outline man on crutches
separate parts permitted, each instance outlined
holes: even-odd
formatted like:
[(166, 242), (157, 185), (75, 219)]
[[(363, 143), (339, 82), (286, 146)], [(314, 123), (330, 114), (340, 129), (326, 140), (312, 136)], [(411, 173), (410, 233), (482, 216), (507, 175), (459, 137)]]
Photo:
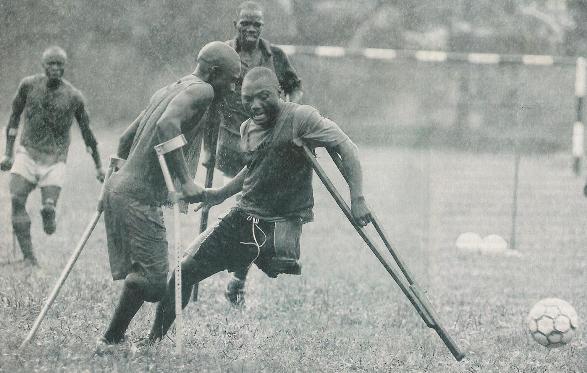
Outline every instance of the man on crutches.
[[(184, 146), (199, 146), (199, 127), (204, 126), (200, 121), (211, 104), (232, 89), (240, 73), (240, 64), (238, 56), (234, 50), (222, 42), (212, 42), (201, 48), (197, 58), (197, 65), (194, 72), (159, 90), (152, 97), (149, 104), (121, 136), (118, 149), (118, 156), (126, 159), (124, 166), (111, 177), (104, 200), (104, 211), (111, 271), (114, 280), (124, 280), (124, 287), (113, 316), (105, 333), (98, 341), (97, 353), (107, 352), (110, 346), (123, 342), (129, 324), (144, 302), (158, 302), (164, 294), (168, 271), (167, 240), (161, 205), (172, 202), (177, 206), (178, 194), (187, 202), (196, 202), (202, 199), (202, 189), (195, 184), (189, 172), (183, 150)], [(176, 207), (174, 222), (176, 250), (179, 239)], [(176, 194), (174, 184), (179, 186)], [(196, 157), (200, 152), (193, 152)]]
[[(362, 189), (362, 174), (356, 146), (334, 122), (321, 116), (318, 111), (310, 106), (282, 101), (279, 97), (279, 83), (273, 71), (263, 67), (257, 67), (250, 70), (243, 80), (242, 93), (243, 104), (250, 117), (241, 127), (241, 145), (248, 163), (232, 181), (219, 189), (205, 189), (204, 200), (207, 205), (218, 204), (238, 192), (242, 193), (237, 205), (211, 226), (192, 243), (185, 254), (182, 265), (182, 304), (186, 306), (192, 285), (223, 270), (234, 271), (246, 269), (254, 263), (270, 277), (276, 277), (280, 274), (300, 274), (300, 238), (303, 224), (312, 220), (313, 214), (312, 168), (299, 144), (304, 141), (314, 146), (332, 147), (340, 156), (347, 172), (350, 190), (352, 215), (357, 224), (364, 226), (370, 222), (370, 212), (364, 201)], [(159, 303), (149, 339), (155, 341), (163, 338), (174, 321), (175, 282), (173, 278), (168, 281), (166, 294)]]

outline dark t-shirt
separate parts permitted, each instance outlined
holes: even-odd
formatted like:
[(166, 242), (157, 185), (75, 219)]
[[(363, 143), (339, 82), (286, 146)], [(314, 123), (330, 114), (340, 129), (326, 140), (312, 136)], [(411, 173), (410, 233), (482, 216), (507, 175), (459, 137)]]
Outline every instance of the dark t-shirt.
[(350, 139), (333, 121), (321, 116), (316, 109), (308, 105), (301, 105), (289, 102), (282, 102), (280, 111), (272, 127), (259, 127), (250, 118), (241, 125), (241, 147), (248, 161), (248, 168), (243, 185), (242, 194), (237, 206), (250, 214), (266, 220), (277, 220), (297, 216), (305, 220), (311, 220), (313, 203), (311, 185), (312, 170), (300, 146), (300, 141), (311, 147), (334, 147)]
[[(152, 97), (139, 123), (128, 158), (121, 169), (111, 176), (108, 186), (109, 190), (126, 195), (145, 204), (159, 206), (167, 201), (168, 193), (158, 159), (154, 147), (166, 140), (160, 138), (157, 128), (158, 121), (171, 101), (179, 94), (191, 86), (196, 84), (205, 85), (204, 89), (208, 89), (213, 97), (212, 87), (193, 75), (184, 78), (157, 91)], [(188, 134), (184, 134), (188, 143), (185, 147), (199, 146), (198, 137), (201, 131), (201, 122)]]
[(55, 88), (47, 88), (47, 76), (40, 74), (24, 78), (20, 83), (13, 104), (13, 111), (18, 113), (24, 111), (24, 123), (20, 143), (36, 161), (47, 161), (51, 163), (59, 161), (65, 161), (70, 143), (70, 130), (74, 117), (78, 120), (86, 145), (90, 146), (95, 140), (89, 128), (83, 94), (65, 79)]

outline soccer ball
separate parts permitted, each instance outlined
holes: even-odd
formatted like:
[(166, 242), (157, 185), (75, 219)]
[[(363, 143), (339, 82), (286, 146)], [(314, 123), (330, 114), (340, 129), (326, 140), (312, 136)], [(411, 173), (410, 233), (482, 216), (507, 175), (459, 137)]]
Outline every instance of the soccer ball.
[(532, 337), (540, 344), (549, 348), (553, 348), (563, 346), (571, 341), (575, 333), (578, 326), (578, 319), (577, 314), (573, 307), (568, 303), (560, 299), (554, 298), (547, 298), (539, 301), (531, 310), (528, 315), (527, 320), (528, 329)]
[(507, 248), (508, 244), (502, 237), (498, 235), (493, 234), (485, 237), (482, 241), (480, 249), (481, 253), (487, 255), (503, 254)]
[(466, 232), (461, 234), (460, 234), (456, 240), (455, 245), (460, 251), (471, 253), (478, 252), (481, 246), (483, 241), (479, 234), (472, 232)]

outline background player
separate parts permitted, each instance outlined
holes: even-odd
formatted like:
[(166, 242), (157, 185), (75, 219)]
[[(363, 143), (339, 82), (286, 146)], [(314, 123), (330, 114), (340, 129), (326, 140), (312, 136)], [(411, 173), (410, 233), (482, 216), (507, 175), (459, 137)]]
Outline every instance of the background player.
[[(241, 100), (242, 79), (251, 68), (258, 67), (265, 67), (274, 71), (279, 82), (280, 92), (283, 98), (292, 102), (300, 102), (303, 93), (300, 79), (282, 49), (272, 45), (268, 40), (261, 38), (264, 22), (263, 9), (258, 3), (251, 1), (245, 1), (238, 8), (237, 19), (233, 21), (236, 34), (235, 38), (226, 42), (238, 52), (241, 63), (241, 78), (237, 83), (235, 92), (228, 95), (220, 107), (223, 120), (219, 134), (216, 167), (232, 179), (241, 169), (246, 164), (240, 148), (240, 125), (250, 117), (244, 109)], [(228, 300), (235, 305), (241, 304), (244, 300), (244, 290), (247, 271), (242, 272), (235, 272), (227, 287), (225, 294)]]
[[(41, 213), (44, 231), (48, 234), (52, 234), (56, 231), (55, 209), (64, 180), (66, 159), (70, 142), (70, 129), (74, 116), (77, 121), (85, 144), (94, 161), (98, 180), (103, 183), (104, 173), (102, 168), (96, 140), (89, 126), (89, 118), (82, 93), (69, 82), (63, 79), (67, 56), (62, 48), (55, 46), (45, 50), (42, 55), (42, 65), (46, 73), (25, 77), (20, 83), (12, 104), (12, 110), (6, 132), (7, 139), (5, 155), (0, 164), (1, 171), (11, 170), (10, 189), (12, 208), (12, 226), (25, 260), (29, 264), (36, 265), (30, 231), (31, 221), (26, 209), (26, 202), (29, 194), (37, 186), (41, 188), (42, 204)], [(24, 111), (24, 124), (19, 145), (14, 155), (14, 148), (21, 115)]]

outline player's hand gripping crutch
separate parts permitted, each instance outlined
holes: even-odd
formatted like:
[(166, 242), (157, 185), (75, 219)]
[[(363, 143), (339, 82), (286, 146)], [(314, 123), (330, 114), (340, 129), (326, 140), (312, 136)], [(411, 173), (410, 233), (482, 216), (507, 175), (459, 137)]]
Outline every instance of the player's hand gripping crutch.
[[(439, 323), (438, 318), (425, 294), (419, 287), (403, 262), (388, 241), (378, 220), (373, 212), (371, 212), (371, 219), (375, 229), (395, 261), (401, 272), (400, 274), (387, 260), (379, 251), (367, 234), (364, 228), (359, 225), (355, 222), (350, 209), (344, 200), (328, 177), (311, 150), (304, 143), (303, 147), (306, 155), (320, 179), (357, 232), (366, 243), (412, 304), (428, 327), (434, 329), (458, 362), (465, 356), (443, 327)], [(346, 180), (346, 175), (339, 155), (329, 150), (330, 155), (342, 174)]]
[(155, 146), (155, 150), (157, 154), (160, 165), (168, 191), (173, 203), (174, 229), (174, 244), (175, 266), (175, 305), (176, 343), (176, 352), (178, 355), (182, 354), (183, 348), (183, 329), (182, 306), (182, 278), (181, 265), (183, 253), (181, 249), (180, 212), (178, 203), (180, 195), (176, 190), (168, 167), (164, 155), (180, 148), (187, 144), (185, 137), (181, 135)]
[(110, 160), (109, 166), (105, 176), (105, 179), (102, 185), (97, 207), (97, 209), (78, 243), (69, 260), (63, 270), (57, 282), (53, 288), (40, 313), (34, 323), (26, 338), (22, 343), (18, 349), (21, 350), (33, 339), (40, 325), (57, 296), (61, 288), (72, 269), (94, 229), (103, 211), (103, 199), (105, 195), (105, 189), (109, 178), (114, 171), (121, 167), (124, 161), (122, 159), (112, 156)]

